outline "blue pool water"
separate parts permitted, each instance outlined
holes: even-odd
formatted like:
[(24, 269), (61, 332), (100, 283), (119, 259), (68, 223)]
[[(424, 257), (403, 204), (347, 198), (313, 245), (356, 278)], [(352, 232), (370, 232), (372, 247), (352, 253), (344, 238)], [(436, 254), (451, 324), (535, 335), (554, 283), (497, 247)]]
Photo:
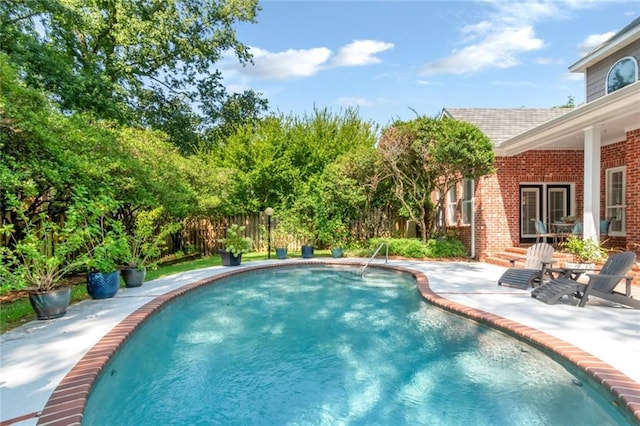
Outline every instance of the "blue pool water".
[(371, 268), (362, 279), (357, 269), (313, 267), (284, 268), (243, 274), (197, 290), (180, 297), (146, 322), (114, 357), (98, 381), (87, 402), (83, 425), (339, 425), (502, 425), (607, 425), (626, 424), (624, 419), (594, 388), (574, 384), (576, 378), (546, 355), (517, 340), (424, 303), (417, 292), (414, 278), (408, 275)]

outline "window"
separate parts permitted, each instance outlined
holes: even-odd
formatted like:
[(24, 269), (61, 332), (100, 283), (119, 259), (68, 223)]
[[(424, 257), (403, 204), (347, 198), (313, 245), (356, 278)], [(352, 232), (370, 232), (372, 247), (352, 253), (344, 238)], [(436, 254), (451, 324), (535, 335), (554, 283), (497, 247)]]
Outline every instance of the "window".
[(457, 185), (454, 184), (448, 192), (447, 203), (447, 221), (449, 225), (455, 225), (457, 222)]
[(616, 236), (624, 236), (626, 232), (626, 207), (625, 203), (626, 171), (626, 167), (609, 168), (606, 172), (606, 206), (605, 210), (606, 218), (611, 219), (609, 230), (609, 235)]
[(638, 65), (636, 59), (632, 57), (626, 57), (621, 59), (612, 66), (609, 71), (606, 82), (607, 86), (607, 93), (611, 93), (621, 88), (636, 82), (638, 78)]
[(444, 217), (444, 204), (445, 200), (443, 195), (441, 191), (439, 190), (437, 195), (438, 197), (438, 205), (439, 207), (436, 212), (436, 226), (438, 230), (443, 229), (445, 228)]
[(473, 204), (473, 180), (469, 179), (464, 179), (463, 182), (462, 208), (462, 224), (470, 225), (472, 220)]

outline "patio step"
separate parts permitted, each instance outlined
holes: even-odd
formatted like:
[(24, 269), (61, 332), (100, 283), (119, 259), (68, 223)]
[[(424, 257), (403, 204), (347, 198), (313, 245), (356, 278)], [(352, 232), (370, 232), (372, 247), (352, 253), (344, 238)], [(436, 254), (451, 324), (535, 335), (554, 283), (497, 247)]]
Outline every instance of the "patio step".
[[(486, 262), (500, 266), (511, 267), (510, 259), (516, 259), (515, 267), (522, 267), (526, 258), (527, 247), (507, 247), (502, 251), (494, 254), (486, 259)], [(560, 267), (564, 266), (564, 262), (572, 262), (572, 256), (569, 254), (556, 251), (553, 256), (554, 266), (556, 267)]]

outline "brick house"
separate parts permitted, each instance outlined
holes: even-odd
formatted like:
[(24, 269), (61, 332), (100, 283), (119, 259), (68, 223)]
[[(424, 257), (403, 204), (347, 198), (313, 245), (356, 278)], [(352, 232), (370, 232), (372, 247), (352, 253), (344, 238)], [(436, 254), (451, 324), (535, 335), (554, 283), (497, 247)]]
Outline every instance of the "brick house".
[(456, 228), (468, 247), (471, 257), (485, 260), (508, 247), (527, 245), (535, 241), (534, 218), (550, 224), (564, 216), (575, 215), (584, 222), (583, 238), (601, 238), (600, 221), (610, 219), (606, 245), (640, 253), (640, 89), (639, 74), (640, 50), (640, 17), (614, 36), (569, 67), (569, 71), (585, 74), (586, 102), (576, 108), (534, 109), (481, 109), (443, 108), (441, 117), (471, 122), (479, 127), (494, 143), (496, 173), (473, 181), (463, 181), (446, 196), (446, 218), (448, 225)]

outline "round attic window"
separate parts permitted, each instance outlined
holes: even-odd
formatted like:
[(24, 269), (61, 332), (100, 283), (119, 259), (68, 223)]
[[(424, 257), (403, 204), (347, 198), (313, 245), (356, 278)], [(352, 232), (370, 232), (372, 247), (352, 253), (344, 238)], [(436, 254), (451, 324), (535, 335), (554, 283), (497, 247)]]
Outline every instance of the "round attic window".
[(638, 64), (634, 57), (625, 57), (614, 64), (609, 71), (607, 78), (607, 93), (611, 93), (619, 89), (637, 81), (638, 77)]

